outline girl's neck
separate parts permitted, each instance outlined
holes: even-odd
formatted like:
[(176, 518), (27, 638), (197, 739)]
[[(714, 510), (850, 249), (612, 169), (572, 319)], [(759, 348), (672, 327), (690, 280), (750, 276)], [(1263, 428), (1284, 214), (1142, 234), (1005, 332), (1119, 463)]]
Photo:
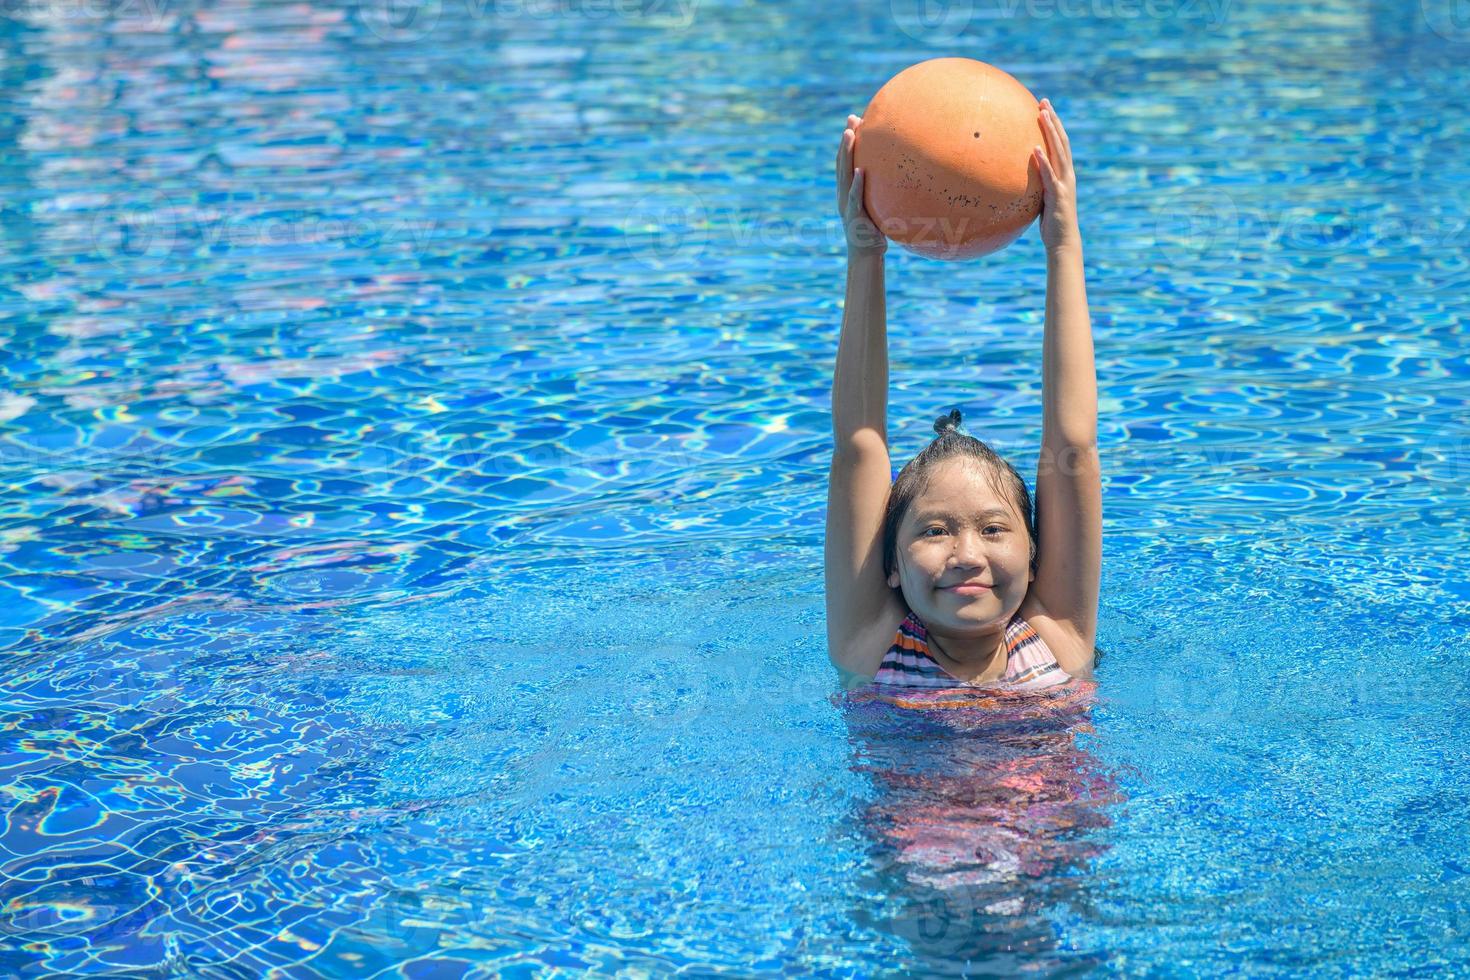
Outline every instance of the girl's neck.
[(1003, 629), (996, 638), (984, 637), (975, 641), (967, 641), (964, 647), (954, 649), (964, 659), (958, 659), (950, 653), (941, 640), (930, 630), (927, 638), (931, 653), (938, 664), (955, 678), (969, 682), (983, 682), (998, 679), (1004, 675), (1007, 665), (1005, 634)]

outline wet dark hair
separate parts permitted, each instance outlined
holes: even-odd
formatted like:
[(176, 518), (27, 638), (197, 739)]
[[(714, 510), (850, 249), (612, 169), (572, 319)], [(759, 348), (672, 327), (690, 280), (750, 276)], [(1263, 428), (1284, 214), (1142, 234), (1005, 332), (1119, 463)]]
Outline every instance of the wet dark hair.
[[(979, 466), (997, 493), (1010, 499), (1021, 516), (1030, 541), (1030, 570), (1036, 572), (1038, 538), (1032, 497), (1024, 481), (1012, 464), (981, 440), (959, 431), (962, 415), (957, 408), (935, 420), (933, 427), (936, 434), (933, 440), (902, 468), (892, 483), (886, 505), (883, 524), (883, 568), (885, 580), (896, 568), (898, 531), (914, 500), (928, 488), (935, 466), (950, 459), (962, 459)], [(1103, 651), (1094, 647), (1094, 666), (1101, 662)]]
[(1021, 515), (1030, 541), (1030, 566), (1034, 573), (1036, 567), (1037, 541), (1031, 494), (1024, 481), (1012, 465), (983, 441), (959, 431), (962, 415), (957, 408), (935, 420), (933, 427), (936, 434), (933, 440), (901, 469), (891, 486), (885, 509), (883, 528), (883, 569), (885, 578), (896, 569), (897, 543), (899, 529), (914, 501), (929, 486), (935, 466), (952, 459), (964, 459), (979, 466), (997, 493), (1009, 498)]

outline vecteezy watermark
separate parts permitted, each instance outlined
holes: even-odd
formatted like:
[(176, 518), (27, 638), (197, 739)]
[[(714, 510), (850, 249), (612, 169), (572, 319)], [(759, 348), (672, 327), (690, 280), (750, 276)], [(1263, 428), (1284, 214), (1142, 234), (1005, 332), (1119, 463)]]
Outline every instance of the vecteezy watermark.
[(52, 943), (68, 946), (78, 942), (101, 946), (114, 942), (127, 943), (164, 913), (161, 901), (155, 897), (128, 904), (105, 900), (106, 892), (99, 893), (87, 888), (94, 881), (84, 876), (77, 884), (75, 895), (59, 901), (53, 896), (42, 896), (47, 889), (44, 882), (27, 882), (23, 886), (17, 878), (13, 887), (0, 890), (0, 928), (13, 942)]
[[(1212, 250), (1226, 252), (1233, 251), (1239, 243), (1239, 217), (1233, 196), (1206, 188), (1191, 188), (1184, 190), (1164, 192), (1154, 196), (1148, 202), (1148, 213), (1152, 219), (1144, 225), (1145, 233), (1152, 231), (1153, 255), (1149, 256), (1153, 263), (1173, 265), (1187, 265)], [(1096, 212), (1097, 204), (1089, 207)]]
[(20, 21), (52, 24), (81, 21), (92, 21), (116, 23), (126, 21), (141, 22), (155, 28), (161, 26), (168, 17), (168, 0), (0, 0), (0, 15)]
[(587, 716), (586, 701), (599, 686), (582, 675), (565, 669), (560, 674), (517, 687), (516, 752), (499, 765), (491, 793), (498, 818), (514, 822), (531, 814), (556, 794), (575, 791), (584, 785), (573, 767), (567, 765), (581, 734), (590, 723)]
[[(1379, 206), (1345, 207), (1330, 203), (1269, 207), (1241, 202), (1235, 195), (1219, 189), (1199, 187), (1160, 192), (1143, 202), (1148, 212), (1139, 227), (1149, 241), (1136, 244), (1153, 249), (1153, 262), (1183, 266), (1202, 259), (1234, 259), (1243, 250), (1265, 250), (1317, 254), (1347, 254), (1375, 249), (1399, 250), (1416, 247), (1463, 249), (1470, 245), (1470, 223), (1459, 214), (1399, 213)], [(1126, 198), (1096, 200), (1089, 203), (1089, 213), (1134, 210), (1140, 202), (1132, 195)]]
[[(621, 227), (632, 254), (654, 269), (694, 267), (711, 248), (800, 253), (839, 251), (848, 246), (846, 232), (838, 215), (797, 218), (740, 208), (732, 209), (710, 207), (699, 194), (683, 189), (676, 189), (642, 196), (625, 215)], [(929, 216), (897, 216), (881, 221), (880, 234), (897, 242), (913, 242), (915, 248), (932, 257), (949, 258), (963, 252), (972, 223), (972, 216), (959, 212)]]
[(463, 883), (451, 875), (435, 882), (417, 883), (412, 887), (402, 887), (385, 880), (377, 887), (358, 893), (367, 903), (352, 930), (377, 946), (387, 945), (386, 951), (414, 952), (439, 949), (440, 934), (488, 920), (496, 912), (479, 892), (465, 892)]
[(682, 28), (692, 25), (700, 0), (464, 0), (473, 14), (489, 12), (506, 18), (603, 20), (612, 18), (654, 22)]
[[(57, 676), (58, 686), (74, 693), (76, 697), (119, 711), (137, 711), (156, 715), (257, 704), (269, 704), (282, 693), (283, 675), (280, 668), (268, 670), (228, 668), (198, 658), (195, 649), (185, 642), (146, 648), (116, 645), (105, 655), (67, 665)], [(230, 598), (219, 593), (195, 592), (188, 601), (166, 603), (149, 613), (158, 617), (200, 615), (205, 604), (226, 602)], [(120, 625), (119, 634), (131, 633), (134, 627)]]
[(890, 12), (899, 29), (912, 38), (922, 42), (936, 44), (950, 42), (961, 36), (973, 20), (978, 19), (976, 13), (976, 0), (890, 0)]
[(160, 267), (180, 246), (179, 226), (181, 221), (177, 204), (166, 196), (153, 191), (140, 196), (110, 196), (92, 209), (89, 236), (93, 251), (115, 266), (143, 270)]
[(1150, 710), (1159, 716), (1182, 723), (1212, 725), (1230, 722), (1242, 708), (1242, 691), (1247, 682), (1236, 653), (1187, 642), (1174, 649), (1153, 674), (1154, 700)]
[[(1376, 249), (1441, 248), (1470, 249), (1470, 222), (1457, 213), (1401, 212), (1382, 206), (1345, 206), (1334, 203), (1269, 206), (1242, 200), (1237, 194), (1210, 187), (1188, 187), (1089, 199), (1086, 210), (1089, 215), (1112, 215), (1107, 224), (1129, 239), (1130, 251), (1147, 255), (1150, 265), (1184, 266), (1203, 260), (1234, 260), (1243, 251), (1281, 251), (1316, 255), (1347, 254)], [(846, 246), (845, 230), (836, 215), (799, 218), (750, 210), (713, 207), (694, 191), (678, 188), (642, 196), (626, 214), (621, 228), (632, 253), (650, 268), (694, 268), (711, 249), (759, 249), (770, 252), (836, 251)], [(970, 215), (957, 211), (947, 214), (885, 218), (878, 227), (885, 237), (930, 257), (953, 258), (964, 252), (972, 223)]]
[(700, 482), (701, 465), (708, 461), (679, 441), (654, 435), (632, 435), (572, 448), (553, 441), (532, 444), (463, 438), (447, 439), (426, 428), (397, 429), (363, 444), (353, 456), (342, 461), (340, 472), (354, 475), (376, 492), (391, 493), (396, 482), (411, 477), (437, 485), (465, 480), (542, 479), (607, 490), (619, 486), (640, 499), (667, 504), (695, 491)]
[(1055, 451), (1043, 444), (1038, 455), (1038, 477), (1055, 473), (1065, 476), (1074, 476), (1084, 472), (1099, 471), (1101, 467), (1098, 449), (1094, 446), (1069, 445)]
[(1470, 414), (1456, 421), (1437, 428), (1422, 441), (1413, 454), (1419, 476), (1437, 482), (1443, 482), (1460, 488), (1470, 482)]
[(890, 11), (899, 29), (915, 40), (931, 44), (951, 42), (963, 35), (971, 23), (1022, 18), (1031, 20), (1062, 19), (1125, 20), (1183, 20), (1201, 23), (1209, 31), (1217, 30), (1226, 20), (1231, 0), (890, 0)]
[(624, 217), (622, 231), (635, 255), (646, 264), (659, 269), (684, 266), (698, 261), (709, 241), (709, 212), (698, 194), (679, 188), (672, 189), (646, 194), (633, 204)]
[(693, 645), (676, 641), (642, 644), (625, 655), (632, 666), (617, 672), (626, 717), (642, 731), (670, 734), (687, 728), (710, 708), (712, 699), (711, 685), (713, 680), (708, 662)]
[(133, 271), (148, 271), (202, 253), (310, 250), (422, 249), (438, 228), (437, 221), (360, 213), (340, 215), (304, 209), (268, 208), (208, 210), (187, 205), (167, 195), (152, 193), (139, 197), (110, 196), (93, 208), (89, 225), (91, 251), (117, 267)]
[(1420, 4), (1422, 15), (1429, 29), (1444, 39), (1459, 43), (1470, 43), (1470, 0), (1420, 0)]
[(432, 221), (358, 214), (341, 216), (296, 210), (256, 215), (225, 214), (203, 219), (198, 224), (203, 245), (211, 249), (239, 250), (251, 249), (332, 247), (346, 249), (368, 249), (392, 246), (403, 242), (417, 249), (438, 226)]
[[(369, 31), (385, 41), (399, 43), (420, 41), (437, 29), (463, 31), (468, 23), (493, 18), (502, 20), (517, 19), (547, 20), (568, 19), (595, 21), (614, 18), (682, 29), (692, 26), (700, 0), (356, 0), (358, 18)], [(463, 2), (462, 13), (456, 8), (446, 17), (446, 3)]]
[(417, 41), (427, 36), (439, 23), (443, 10), (443, 0), (358, 0), (357, 9), (359, 20), (373, 34), (386, 41), (399, 43)]
[(32, 494), (43, 487), (62, 495), (99, 494), (129, 486), (136, 488), (154, 481), (165, 481), (174, 461), (175, 448), (163, 442), (146, 442), (110, 447), (97, 447), (67, 443), (52, 447), (43, 443), (11, 441), (0, 445), (0, 470), (12, 484), (27, 485)]

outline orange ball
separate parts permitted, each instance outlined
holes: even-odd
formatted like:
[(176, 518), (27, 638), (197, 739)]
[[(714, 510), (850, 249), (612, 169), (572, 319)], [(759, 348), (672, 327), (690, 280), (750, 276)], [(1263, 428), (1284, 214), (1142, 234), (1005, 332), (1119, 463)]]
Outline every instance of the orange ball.
[(1039, 172), (1031, 160), (1032, 148), (1045, 145), (1038, 118), (1039, 103), (1029, 90), (1009, 74), (986, 63), (967, 58), (949, 57), (927, 60), (907, 68), (885, 83), (866, 108), (854, 152), (854, 165), (865, 170), (864, 203), (870, 217), (885, 235), (919, 255), (939, 259), (965, 259), (997, 251), (1014, 241), (1039, 216), (1044, 196)]

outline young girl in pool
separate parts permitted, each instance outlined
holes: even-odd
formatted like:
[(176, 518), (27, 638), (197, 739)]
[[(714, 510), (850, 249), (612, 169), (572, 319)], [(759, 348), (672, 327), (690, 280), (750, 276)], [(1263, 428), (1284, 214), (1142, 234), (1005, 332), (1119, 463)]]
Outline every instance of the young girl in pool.
[(835, 447), (830, 475), (825, 556), (829, 655), (849, 688), (866, 682), (927, 688), (981, 685), (1023, 690), (1048, 688), (1093, 675), (1101, 561), (1101, 479), (1096, 441), (1097, 407), (1095, 367), (1076, 208), (1075, 176), (1068, 138), (1048, 100), (1038, 110), (1044, 144), (1031, 154), (1044, 190), (1041, 231), (1048, 264), (1043, 350), (1043, 433), (1036, 483), (1036, 517), (1025, 483), (1010, 464), (977, 438), (960, 433), (958, 409), (935, 421), (936, 438), (891, 481), (885, 417), (888, 381), (884, 259), (887, 243), (863, 207), (863, 174), (851, 164), (863, 120), (852, 114), (837, 153), (838, 202), (846, 232), (848, 255), (846, 301), (832, 392)]

